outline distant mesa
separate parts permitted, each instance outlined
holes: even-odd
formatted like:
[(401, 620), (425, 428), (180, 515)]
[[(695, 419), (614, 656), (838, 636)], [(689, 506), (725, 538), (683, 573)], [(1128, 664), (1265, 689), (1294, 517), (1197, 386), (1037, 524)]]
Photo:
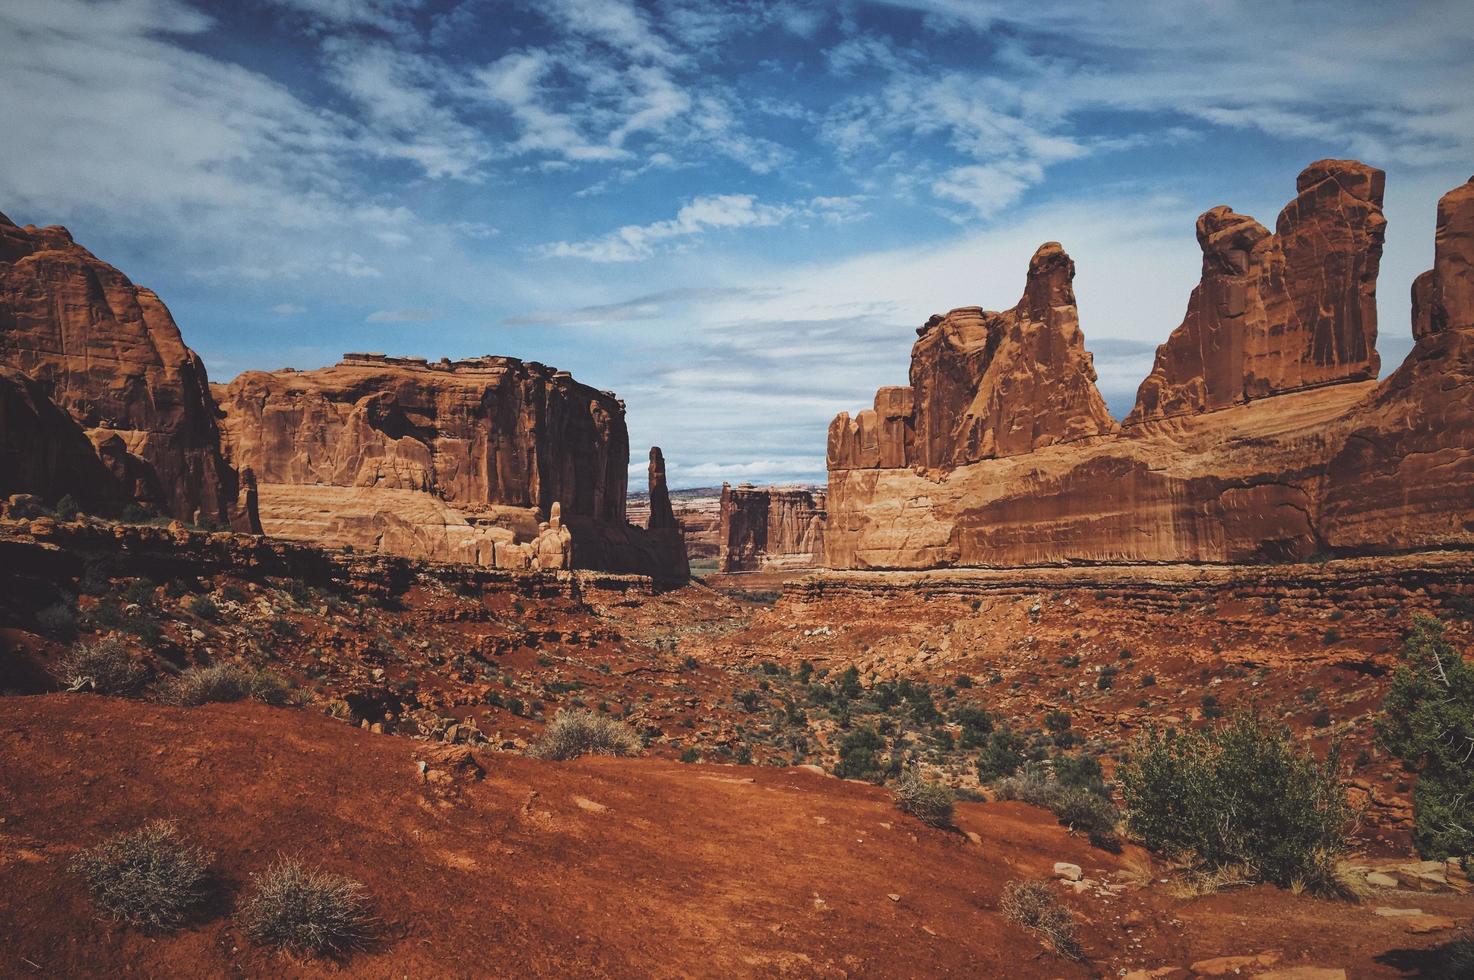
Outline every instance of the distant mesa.
[(1160, 347), (1132, 411), (1118, 427), (1101, 403), (1070, 286), (1074, 266), (1056, 243), (1048, 243), (1032, 258), (1021, 303), (1000, 314), (967, 307), (927, 321), (912, 349), (910, 386), (880, 388), (872, 409), (836, 417), (829, 430), (825, 563), (834, 568), (919, 569), (958, 566), (1017, 566), (1074, 562), (1235, 562), (1303, 559), (1318, 553), (1362, 553), (1474, 545), (1474, 183), (1453, 190), (1440, 201), (1435, 266), (1413, 284), (1414, 349), (1399, 369), (1378, 385), (1376, 286), (1384, 235), (1383, 172), (1353, 161), (1324, 160), (1305, 168), (1272, 234), (1251, 218), (1219, 205), (1197, 221), (1204, 269), (1183, 321)]
[(724, 483), (720, 499), (718, 542), (718, 570), (725, 573), (799, 571), (819, 567), (824, 557), (825, 494), (804, 488), (753, 487), (750, 483), (734, 488)]

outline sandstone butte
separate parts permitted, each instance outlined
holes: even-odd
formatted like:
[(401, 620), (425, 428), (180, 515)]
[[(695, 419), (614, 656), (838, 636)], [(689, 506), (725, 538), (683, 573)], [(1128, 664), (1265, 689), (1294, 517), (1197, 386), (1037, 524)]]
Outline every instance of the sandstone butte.
[(1353, 554), (1474, 545), (1474, 180), (1439, 201), (1434, 267), (1413, 284), (1413, 350), (1394, 374), (1377, 384), (1375, 287), (1383, 238), (1383, 172), (1352, 161), (1325, 160), (1306, 168), (1273, 233), (1225, 207), (1214, 207), (1197, 222), (1204, 269), (1182, 322), (1160, 348), (1131, 413), (1118, 427), (1098, 396), (1070, 284), (1074, 266), (1054, 242), (1035, 254), (1021, 303), (1003, 314), (965, 308), (928, 320), (912, 350), (911, 386), (880, 388), (872, 410), (837, 416), (829, 430), (825, 564), (838, 569), (1032, 565), (1068, 562), (1236, 562), (1304, 559), (1318, 553)]
[(75, 243), (64, 227), (19, 227), (0, 213), (0, 463), (0, 495), (29, 491), (53, 498), (69, 492), (84, 504), (109, 509), (136, 502), (183, 521), (207, 521), (245, 531), (260, 531), (250, 505), (250, 478), (242, 478), (222, 455), (216, 410), (202, 360), (184, 344), (177, 326), (161, 299)]
[(802, 488), (753, 487), (745, 484), (734, 488), (724, 482), (720, 499), (718, 542), (718, 570), (727, 573), (810, 569), (822, 564), (824, 549), (825, 495)]
[[(499, 357), (435, 361), (350, 353), (336, 366), (310, 371), (246, 372), (215, 392), (224, 412), (224, 441), (230, 457), (256, 474), (263, 527), (268, 535), (358, 549), (506, 568), (594, 568), (684, 580), (687, 570), (679, 528), (663, 514), (647, 530), (627, 523), (625, 494), (630, 454), (623, 403), (610, 392), (596, 390), (547, 365)], [(666, 495), (663, 458), (656, 449), (649, 470), (652, 497)]]

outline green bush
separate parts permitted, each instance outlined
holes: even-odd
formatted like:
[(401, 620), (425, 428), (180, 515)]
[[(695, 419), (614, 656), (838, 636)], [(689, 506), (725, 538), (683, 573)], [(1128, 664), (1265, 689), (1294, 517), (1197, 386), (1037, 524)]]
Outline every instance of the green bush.
[(1403, 661), (1393, 678), (1377, 727), (1383, 745), (1419, 776), (1414, 789), (1415, 843), (1424, 858), (1474, 855), (1474, 739), (1474, 668), (1445, 640), (1443, 625), (1430, 617), (1418, 616), (1403, 649)]
[(97, 694), (125, 696), (137, 693), (148, 680), (148, 671), (134, 661), (126, 647), (116, 638), (108, 637), (92, 643), (83, 643), (73, 646), (58, 664), (57, 675), (69, 691), (91, 691)]
[(1354, 817), (1341, 782), (1336, 752), (1324, 763), (1299, 748), (1283, 726), (1271, 726), (1250, 715), (1238, 715), (1221, 727), (1203, 731), (1147, 731), (1134, 744), (1131, 755), (1117, 770), (1128, 827), (1152, 850), (1176, 859), (1190, 859), (1212, 866), (1245, 865), (1260, 878), (1284, 887), (1297, 883), (1317, 890), (1336, 891), (1334, 864), (1347, 849)]
[(1058, 756), (1053, 760), (1052, 773), (1033, 763), (1022, 774), (1000, 780), (993, 785), (995, 796), (1002, 800), (1017, 800), (1052, 811), (1063, 826), (1085, 834), (1095, 846), (1114, 852), (1121, 850), (1116, 833), (1119, 814), (1103, 781), (1098, 763), (1091, 756)]
[(241, 915), (249, 935), (255, 943), (306, 954), (338, 956), (363, 946), (371, 935), (375, 920), (371, 914), (367, 894), (360, 883), (344, 876), (307, 868), (296, 860), (283, 858), (277, 861), (264, 874), (252, 875), (254, 890), (242, 907)]
[(205, 594), (200, 594), (191, 598), (187, 605), (188, 611), (193, 615), (204, 620), (215, 620), (219, 614), (219, 608), (210, 596)]
[(999, 902), (999, 910), (1010, 920), (1040, 935), (1057, 953), (1070, 959), (1079, 959), (1082, 954), (1080, 943), (1076, 937), (1076, 923), (1074, 917), (1060, 899), (1051, 883), (1040, 880), (1012, 881), (1006, 884)]
[(885, 740), (874, 728), (862, 727), (847, 733), (841, 741), (839, 748), (839, 761), (834, 773), (842, 778), (861, 779), (872, 782), (881, 782), (885, 777), (886, 765), (881, 756), (886, 745)]
[(976, 763), (979, 781), (986, 783), (1014, 774), (1025, 762), (1026, 739), (1005, 727), (992, 731), (988, 736)]
[(173, 823), (156, 820), (136, 830), (120, 834), (76, 855), (70, 864), (71, 871), (83, 879), (98, 907), (110, 916), (147, 929), (162, 930), (175, 928), (182, 924), (207, 896), (212, 855), (184, 839)]
[(270, 671), (245, 668), (230, 664), (218, 664), (213, 666), (188, 668), (164, 686), (160, 693), (160, 700), (166, 703), (181, 706), (193, 706), (217, 702), (234, 702), (249, 698), (280, 707), (291, 702), (292, 691), (286, 679)]
[(588, 754), (619, 756), (634, 756), (643, 752), (643, 743), (634, 731), (618, 720), (583, 709), (560, 709), (546, 728), (541, 739), (528, 753), (534, 757), (554, 761), (566, 761)]
[(951, 825), (955, 798), (954, 792), (947, 786), (926, 780), (915, 769), (909, 769), (898, 779), (894, 788), (895, 801), (899, 809), (934, 827), (947, 827)]
[(42, 609), (36, 613), (36, 623), (39, 629), (64, 641), (70, 641), (75, 637), (79, 622), (75, 606), (66, 602), (59, 602)]

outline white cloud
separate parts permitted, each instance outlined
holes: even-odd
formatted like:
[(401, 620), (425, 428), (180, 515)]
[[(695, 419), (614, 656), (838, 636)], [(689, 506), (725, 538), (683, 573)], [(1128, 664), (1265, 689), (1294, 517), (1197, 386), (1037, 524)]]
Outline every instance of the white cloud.
[(794, 214), (794, 209), (785, 205), (761, 204), (753, 194), (724, 194), (698, 197), (681, 207), (675, 218), (646, 225), (627, 225), (601, 237), (578, 242), (556, 242), (542, 247), (541, 252), (550, 257), (587, 259), (596, 262), (628, 262), (651, 258), (660, 244), (669, 240), (697, 236), (709, 230), (772, 226), (783, 222)]
[(271, 307), (270, 312), (274, 315), (280, 317), (293, 317), (298, 316), (306, 312), (306, 308), (299, 305), (288, 303), (282, 303)]
[(374, 311), (365, 318), (365, 323), (398, 323), (421, 322), (433, 319), (435, 315), (435, 310), (420, 308), (405, 308), (403, 309), (391, 309)]

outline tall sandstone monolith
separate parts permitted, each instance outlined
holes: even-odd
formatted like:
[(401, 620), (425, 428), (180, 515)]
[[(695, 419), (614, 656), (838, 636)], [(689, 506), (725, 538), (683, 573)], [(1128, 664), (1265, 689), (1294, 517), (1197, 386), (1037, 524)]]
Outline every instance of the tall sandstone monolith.
[(1201, 282), (1192, 292), (1184, 321), (1158, 349), (1153, 370), (1143, 382), (1127, 423), (1222, 408), (1249, 400), (1330, 383), (1376, 379), (1381, 364), (1376, 347), (1376, 287), (1386, 223), (1382, 210), (1385, 173), (1354, 161), (1323, 160), (1306, 167), (1297, 180), (1297, 196), (1280, 212), (1274, 235), (1252, 218), (1219, 205), (1198, 218), (1197, 235), (1203, 254)]
[[(33, 381), (44, 398), (68, 414), (91, 442), (108, 474), (110, 503), (139, 503), (184, 521), (203, 520), (259, 532), (253, 516), (238, 509), (239, 476), (222, 454), (216, 411), (203, 362), (184, 342), (168, 309), (154, 292), (133, 282), (75, 242), (64, 227), (19, 227), (0, 214), (0, 361)], [(79, 498), (98, 496), (96, 484), (83, 484), (73, 494)]]
[(920, 329), (911, 354), (910, 387), (880, 388), (873, 407), (853, 419), (842, 413), (830, 427), (829, 462), (831, 470), (913, 466), (940, 472), (983, 459), (1024, 454), (1045, 446), (1110, 433), (1116, 427), (1096, 387), (1092, 358), (1084, 346), (1073, 287), (1075, 264), (1057, 242), (1041, 245), (1030, 261), (1024, 294), (1016, 306), (1000, 313), (969, 306), (931, 317)]

